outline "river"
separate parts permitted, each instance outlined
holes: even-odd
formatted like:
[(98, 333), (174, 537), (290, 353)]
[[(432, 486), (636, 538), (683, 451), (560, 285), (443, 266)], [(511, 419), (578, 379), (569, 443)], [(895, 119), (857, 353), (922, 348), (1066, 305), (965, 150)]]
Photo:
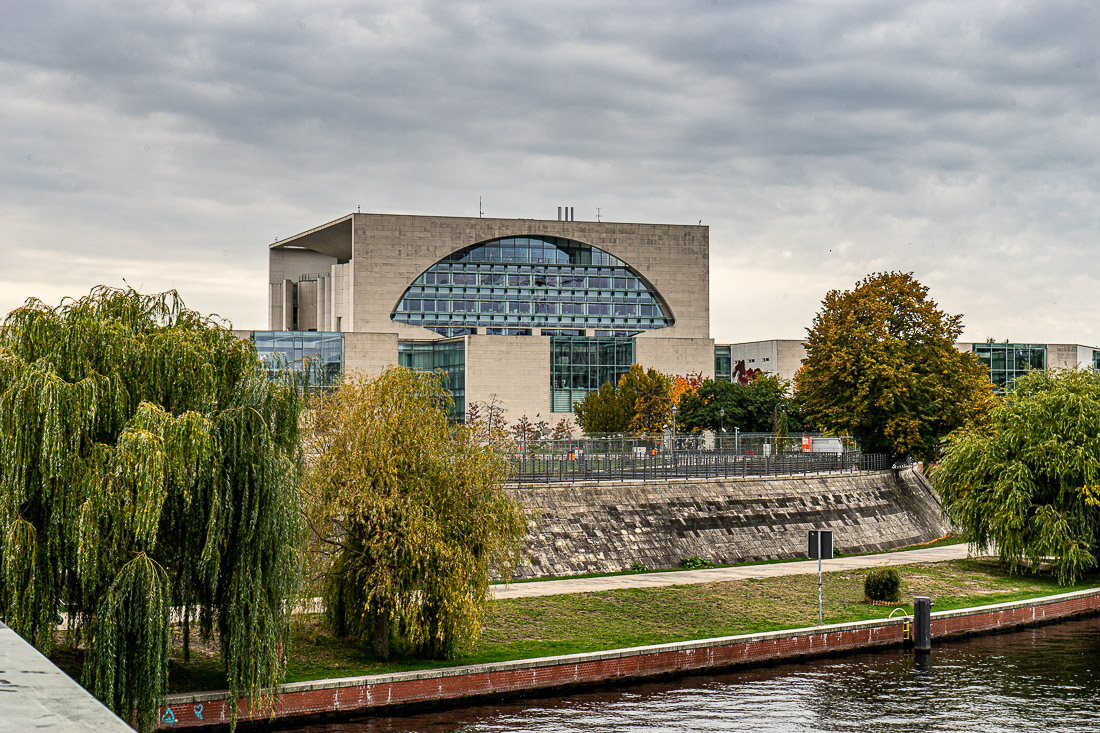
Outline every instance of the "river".
[(575, 732), (739, 731), (897, 733), (916, 731), (1049, 732), (1100, 731), (1100, 615), (1084, 619), (1010, 633), (935, 643), (932, 654), (915, 657), (909, 650), (897, 649), (828, 658), (560, 696), (538, 697), (407, 715), (324, 721), (281, 730), (302, 733), (396, 733), (400, 731), (483, 733), (502, 731)]

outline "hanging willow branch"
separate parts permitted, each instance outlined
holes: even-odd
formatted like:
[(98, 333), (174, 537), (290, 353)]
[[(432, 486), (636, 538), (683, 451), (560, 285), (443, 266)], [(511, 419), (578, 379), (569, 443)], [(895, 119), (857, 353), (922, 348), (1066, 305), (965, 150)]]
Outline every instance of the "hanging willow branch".
[(83, 682), (123, 717), (136, 720), (142, 730), (153, 730), (167, 683), (169, 609), (180, 606), (188, 618), (198, 618), (203, 635), (220, 639), (231, 692), (257, 700), (261, 688), (278, 682), (284, 665), (288, 600), (296, 597), (300, 530), (298, 421), (299, 399), (293, 384), (266, 380), (252, 345), (235, 337), (223, 324), (187, 309), (175, 292), (144, 296), (132, 290), (97, 288), (88, 296), (53, 308), (33, 299), (7, 316), (0, 331), (0, 618), (41, 649), (48, 650), (63, 605), (89, 649)]

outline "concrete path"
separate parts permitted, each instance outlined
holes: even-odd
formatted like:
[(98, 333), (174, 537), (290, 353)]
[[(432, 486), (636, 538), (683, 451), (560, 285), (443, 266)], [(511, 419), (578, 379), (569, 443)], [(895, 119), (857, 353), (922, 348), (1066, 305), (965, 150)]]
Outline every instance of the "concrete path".
[[(818, 564), (816, 560), (700, 570), (614, 576), (595, 578), (554, 580), (491, 586), (496, 599), (519, 598), (601, 591), (622, 588), (638, 588), (693, 584), (816, 573)], [(836, 558), (822, 562), (822, 570), (827, 572), (863, 568), (878, 565), (897, 565), (938, 562), (976, 556), (966, 543), (930, 548), (880, 554)]]
[(0, 733), (22, 733), (33, 730), (47, 730), (56, 733), (134, 733), (132, 729), (88, 692), (81, 687), (8, 627), (0, 622)]

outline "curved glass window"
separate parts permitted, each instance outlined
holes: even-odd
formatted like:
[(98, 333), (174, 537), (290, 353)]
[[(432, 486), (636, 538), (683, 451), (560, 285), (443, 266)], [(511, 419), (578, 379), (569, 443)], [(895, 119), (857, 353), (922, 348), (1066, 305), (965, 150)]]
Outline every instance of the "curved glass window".
[(485, 333), (500, 334), (505, 329), (528, 329), (533, 327), (596, 328), (619, 331), (655, 329), (670, 326), (671, 319), (664, 304), (624, 262), (605, 251), (577, 241), (549, 236), (505, 237), (477, 244), (452, 253), (426, 270), (407, 289), (390, 318), (450, 335), (460, 328), (486, 327)]

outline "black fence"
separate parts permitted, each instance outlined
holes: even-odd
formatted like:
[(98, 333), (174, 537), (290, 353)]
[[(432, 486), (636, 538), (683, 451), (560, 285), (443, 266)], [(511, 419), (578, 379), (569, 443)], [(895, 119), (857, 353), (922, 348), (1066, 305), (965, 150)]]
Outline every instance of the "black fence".
[(589, 452), (582, 448), (546, 453), (512, 453), (507, 458), (510, 468), (510, 481), (517, 483), (539, 482), (618, 481), (653, 479), (782, 476), (886, 470), (892, 467), (892, 457), (887, 454), (864, 454), (859, 452), (815, 453), (782, 452), (766, 455), (710, 451), (670, 450), (662, 451), (655, 448), (636, 447), (629, 452)]

